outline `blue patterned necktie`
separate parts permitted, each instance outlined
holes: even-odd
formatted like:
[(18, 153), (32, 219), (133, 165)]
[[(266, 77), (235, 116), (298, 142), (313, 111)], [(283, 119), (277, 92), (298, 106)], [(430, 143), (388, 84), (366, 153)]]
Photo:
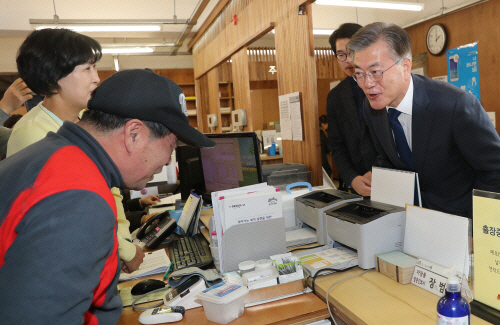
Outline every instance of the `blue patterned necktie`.
[(401, 112), (393, 108), (389, 108), (388, 113), (391, 126), (393, 131), (396, 148), (402, 161), (407, 165), (408, 169), (414, 171), (415, 169), (413, 161), (411, 149), (410, 149), (403, 129), (401, 124), (398, 119)]

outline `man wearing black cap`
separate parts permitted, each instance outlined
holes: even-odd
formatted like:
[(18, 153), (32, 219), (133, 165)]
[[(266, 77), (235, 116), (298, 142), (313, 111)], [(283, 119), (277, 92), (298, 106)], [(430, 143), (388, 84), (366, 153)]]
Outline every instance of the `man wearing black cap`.
[(170, 80), (149, 70), (127, 70), (115, 74), (102, 83), (89, 102), (87, 111), (78, 125), (66, 121), (56, 133), (49, 133), (46, 138), (8, 158), (0, 164), (0, 266), (0, 304), (2, 308), (2, 322), (9, 324), (33, 323), (58, 324), (116, 324), (121, 314), (122, 304), (116, 288), (120, 269), (116, 235), (116, 207), (110, 188), (114, 186), (141, 190), (169, 161), (178, 138), (190, 145), (201, 147), (212, 147), (216, 144), (189, 125), (184, 95), (179, 87)]

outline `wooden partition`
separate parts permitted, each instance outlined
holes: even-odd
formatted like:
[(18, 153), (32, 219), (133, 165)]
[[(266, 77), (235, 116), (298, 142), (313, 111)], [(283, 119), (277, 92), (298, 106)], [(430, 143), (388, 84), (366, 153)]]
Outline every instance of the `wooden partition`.
[[(227, 2), (227, 6), (223, 9), (201, 36), (196, 35), (196, 42), (192, 46), (194, 61), (195, 78), (199, 79), (211, 74), (216, 67), (230, 58), (233, 60), (233, 75), (235, 102), (245, 105), (249, 100), (249, 83), (250, 77), (244, 82), (245, 76), (240, 69), (244, 68), (243, 60), (245, 55), (240, 51), (268, 32), (274, 27), (276, 43), (276, 64), (279, 95), (300, 91), (302, 107), (303, 141), (283, 141), (284, 153), (284, 162), (293, 162), (305, 164), (312, 173), (312, 185), (319, 185), (322, 181), (318, 119), (316, 68), (312, 38), (312, 13), (309, 3), (299, 10), (299, 6), (304, 4), (304, 0), (235, 0)], [(209, 78), (209, 84), (204, 88), (200, 82), (200, 96), (210, 96), (211, 83), (214, 78)], [(210, 105), (218, 104), (210, 100)], [(234, 22), (234, 14), (237, 18), (237, 23)], [(246, 112), (251, 114), (251, 108)], [(248, 71), (248, 61), (246, 65)], [(241, 78), (241, 82), (236, 81)]]
[(247, 49), (248, 48), (244, 47), (232, 55), (233, 88), (234, 89), (235, 105), (238, 109), (245, 109), (247, 113), (247, 125), (244, 130), (253, 130), (253, 119), (254, 121), (253, 112), (251, 108), (250, 90), (249, 86), (250, 82)]

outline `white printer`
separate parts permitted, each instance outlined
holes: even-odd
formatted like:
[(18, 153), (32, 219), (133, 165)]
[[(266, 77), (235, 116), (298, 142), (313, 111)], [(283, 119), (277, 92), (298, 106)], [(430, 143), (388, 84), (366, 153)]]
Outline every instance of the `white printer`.
[(358, 263), (361, 268), (368, 269), (375, 267), (375, 255), (396, 250), (403, 250), (404, 237), (406, 213), (405, 208), (368, 200), (358, 201), (340, 205), (328, 210), (324, 212), (328, 239), (357, 250), (358, 256)]
[(326, 229), (324, 223), (324, 211), (344, 203), (363, 200), (362, 196), (357, 195), (335, 189), (328, 189), (309, 192), (303, 195), (296, 197), (294, 201), (297, 230), (297, 232), (310, 232), (310, 236), (304, 236), (303, 240), (297, 238), (292, 245), (287, 232), (287, 246), (300, 245), (316, 242), (321, 245), (327, 245), (327, 238)]

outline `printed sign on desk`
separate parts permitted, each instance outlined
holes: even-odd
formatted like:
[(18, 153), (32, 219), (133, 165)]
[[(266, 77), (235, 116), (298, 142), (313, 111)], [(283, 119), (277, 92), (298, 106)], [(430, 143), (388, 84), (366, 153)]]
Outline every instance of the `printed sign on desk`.
[(478, 56), (477, 43), (472, 43), (467, 45), (461, 46), (453, 49), (447, 50), (448, 81), (452, 84), (462, 89), (475, 95), (480, 101), (480, 89), (478, 63)]
[(497, 310), (500, 310), (500, 194), (490, 192), (474, 190), (473, 203), (473, 216), (474, 262), (474, 291), (476, 300)]

